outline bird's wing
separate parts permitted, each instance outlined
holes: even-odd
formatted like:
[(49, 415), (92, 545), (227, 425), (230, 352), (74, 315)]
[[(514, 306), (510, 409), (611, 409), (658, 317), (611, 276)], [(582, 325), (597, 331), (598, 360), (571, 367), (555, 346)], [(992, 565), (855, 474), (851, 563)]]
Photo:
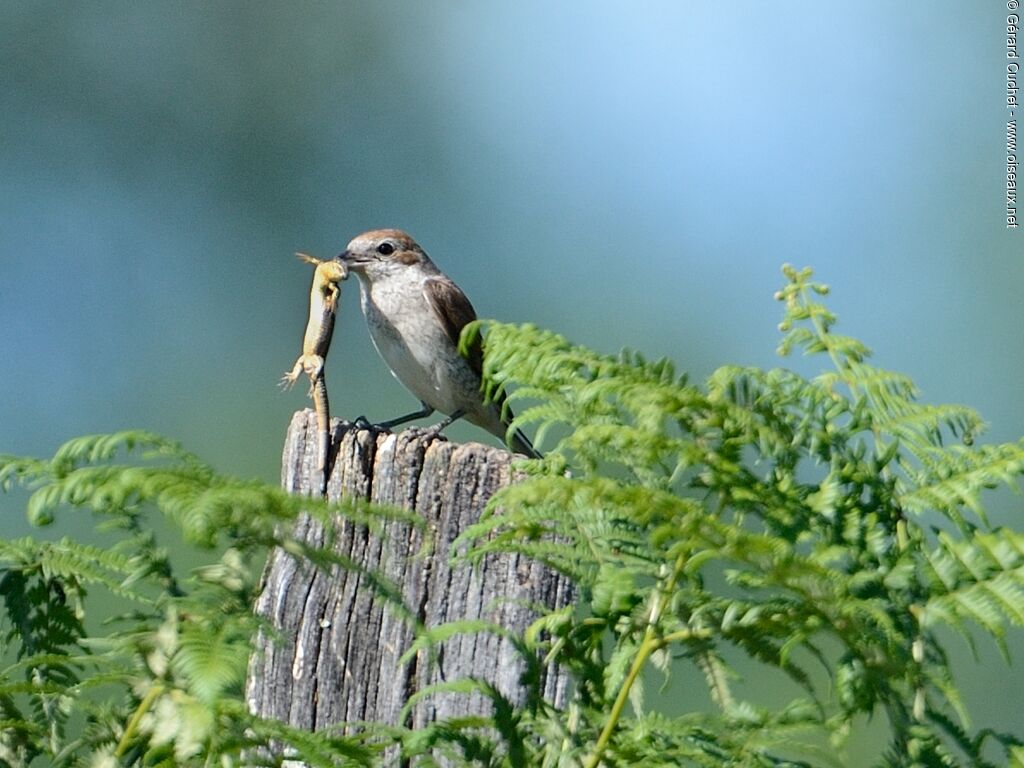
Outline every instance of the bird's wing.
[[(462, 330), (469, 323), (476, 319), (476, 314), (469, 300), (457, 285), (444, 276), (428, 278), (425, 282), (424, 294), (429, 304), (436, 314), (452, 343), (458, 347)], [(468, 350), (467, 359), (471, 368), (477, 375), (482, 377), (483, 361), (483, 352), (480, 334), (473, 338)], [(518, 429), (511, 437), (511, 445), (513, 449), (532, 458), (538, 459), (543, 457)], [(498, 409), (502, 421), (507, 427), (514, 417), (506, 402), (506, 394), (503, 389), (493, 394), (492, 405)]]
[[(476, 320), (476, 314), (470, 301), (456, 284), (449, 279), (440, 276), (428, 278), (425, 282), (424, 293), (429, 304), (437, 316), (453, 344), (458, 347), (462, 330), (469, 323)], [(477, 375), (482, 375), (483, 353), (479, 334), (474, 339), (468, 350), (468, 362)]]

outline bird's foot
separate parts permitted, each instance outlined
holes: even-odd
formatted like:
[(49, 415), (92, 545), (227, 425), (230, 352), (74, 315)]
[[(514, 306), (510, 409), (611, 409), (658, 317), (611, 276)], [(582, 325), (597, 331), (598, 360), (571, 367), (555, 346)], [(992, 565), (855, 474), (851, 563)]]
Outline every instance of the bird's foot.
[(401, 431), (401, 434), (410, 440), (420, 440), (426, 443), (430, 443), (436, 440), (447, 441), (447, 437), (441, 433), (443, 428), (439, 429), (437, 425), (427, 427), (409, 427)]
[(395, 427), (420, 418), (428, 417), (434, 413), (434, 408), (426, 403), (421, 402), (422, 407), (420, 410), (392, 419), (382, 422), (378, 426), (383, 429), (391, 430)]

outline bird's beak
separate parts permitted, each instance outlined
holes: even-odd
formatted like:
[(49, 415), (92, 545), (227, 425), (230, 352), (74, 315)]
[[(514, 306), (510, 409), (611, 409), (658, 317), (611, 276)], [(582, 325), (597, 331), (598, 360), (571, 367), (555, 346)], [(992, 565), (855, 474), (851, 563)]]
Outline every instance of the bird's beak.
[(335, 259), (344, 265), (348, 270), (359, 270), (366, 262), (350, 252), (351, 251), (346, 250), (336, 256)]

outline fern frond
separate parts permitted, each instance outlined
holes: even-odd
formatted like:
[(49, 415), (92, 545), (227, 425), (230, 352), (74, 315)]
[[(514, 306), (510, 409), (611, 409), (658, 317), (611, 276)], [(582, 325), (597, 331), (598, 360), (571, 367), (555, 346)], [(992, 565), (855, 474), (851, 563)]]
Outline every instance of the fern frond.
[(1006, 625), (1024, 626), (1024, 535), (1003, 529), (991, 533), (976, 533), (970, 541), (956, 541), (947, 533), (939, 534), (938, 545), (921, 558), (922, 576), (931, 587), (931, 595), (919, 610), (918, 618), (924, 628), (945, 624), (966, 635), (965, 622), (970, 621), (986, 631), (1006, 655), (1004, 639)]
[(251, 645), (252, 622), (224, 621), (215, 625), (193, 623), (185, 623), (178, 641), (177, 649), (171, 660), (175, 670), (187, 681), (188, 689), (202, 701), (209, 703), (216, 701), (224, 692), (232, 688), (240, 689), (245, 677)]
[[(73, 542), (0, 541), (1, 633), (12, 661), (0, 675), (0, 724), (0, 759), (166, 765), (243, 761), (247, 764), (369, 765), (386, 753), (424, 766), (452, 764), (567, 766), (824, 766), (842, 764), (841, 743), (863, 714), (878, 715), (891, 739), (880, 765), (986, 765), (1000, 749), (1011, 761), (1024, 755), (1016, 737), (971, 727), (940, 627), (950, 627), (973, 647), (975, 635), (991, 637), (1005, 654), (1011, 629), (1024, 626), (1024, 534), (989, 527), (983, 491), (995, 487), (1015, 488), (1024, 469), (1024, 443), (973, 446), (985, 424), (969, 407), (923, 403), (910, 377), (871, 365), (867, 345), (836, 332), (837, 318), (824, 302), (829, 288), (787, 264), (780, 352), (820, 355), (828, 370), (810, 379), (788, 370), (723, 365), (702, 385), (691, 384), (667, 359), (649, 361), (638, 353), (600, 354), (540, 328), (481, 321), (465, 329), (463, 346), (483, 335), (485, 397), (517, 401), (518, 420), (557, 441), (544, 460), (518, 464), (522, 480), (496, 493), (482, 516), (442, 556), (470, 564), (507, 552), (545, 563), (573, 580), (579, 603), (540, 613), (523, 637), (483, 620), (430, 627), (402, 603), (399, 586), (334, 550), (336, 516), (383, 536), (403, 535), (420, 522), (414, 513), (293, 498), (277, 489), (220, 475), (173, 442), (142, 431), (70, 440), (49, 461), (0, 456), (0, 488), (27, 487), (32, 520), (52, 525), (63, 508), (91, 509), (114, 544), (102, 550)], [(431, 659), (462, 634), (495, 634), (525, 663), (519, 704), (483, 679), (448, 680), (415, 693), (408, 707), (441, 693), (465, 696), (480, 713), (412, 728), (350, 723), (351, 736), (305, 732), (250, 716), (240, 696), (246, 649), (256, 623), (249, 618), (261, 553), (270, 545), (326, 571), (348, 569), (416, 627), (417, 637), (403, 659)], [(652, 667), (671, 685), (705, 685), (717, 712), (667, 717), (643, 697)], [(168, 549), (146, 523), (153, 510), (175, 523), (187, 545), (225, 551), (186, 578), (178, 576)], [(736, 658), (801, 688), (800, 698), (765, 703), (762, 691), (732, 686)], [(133, 601), (106, 635), (88, 636), (82, 619), (93, 589)], [(544, 671), (553, 667), (573, 678), (564, 705), (545, 700)], [(302, 513), (325, 533), (316, 548), (281, 532)], [(86, 722), (80, 740), (67, 737), (67, 711)], [(927, 526), (936, 513), (955, 524), (938, 533)]]
[(971, 447), (956, 445), (943, 449), (934, 449), (921, 457), (925, 465), (909, 479), (906, 486), (898, 496), (898, 502), (907, 509), (917, 512), (938, 511), (962, 527), (967, 524), (961, 510), (966, 507), (985, 523), (985, 512), (980, 500), (982, 491), (1002, 485), (1018, 490), (1018, 478), (1024, 471), (1024, 443), (1008, 443), (1000, 445), (987, 445)]
[(96, 584), (101, 585), (115, 595), (150, 604), (153, 599), (131, 588), (126, 584), (127, 577), (137, 568), (138, 563), (136, 559), (114, 551), (72, 541), (67, 537), (55, 542), (40, 542), (27, 537), (19, 540), (0, 540), (0, 569), (38, 569), (44, 578), (71, 579), (83, 585)]

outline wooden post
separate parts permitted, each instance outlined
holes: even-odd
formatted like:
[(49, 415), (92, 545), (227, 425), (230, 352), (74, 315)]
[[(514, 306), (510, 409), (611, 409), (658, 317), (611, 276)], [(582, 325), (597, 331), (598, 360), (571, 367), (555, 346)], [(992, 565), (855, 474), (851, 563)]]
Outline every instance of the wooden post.
[[(335, 550), (368, 569), (376, 569), (401, 586), (406, 603), (428, 627), (460, 619), (487, 619), (520, 633), (536, 616), (528, 605), (564, 606), (574, 599), (565, 579), (536, 563), (514, 555), (491, 556), (477, 569), (449, 566), (450, 544), (465, 527), (477, 520), (491, 494), (511, 481), (510, 453), (477, 443), (458, 445), (439, 439), (427, 440), (414, 430), (396, 434), (357, 429), (345, 421), (332, 423), (333, 466), (328, 483), (328, 498), (356, 497), (415, 510), (427, 523), (422, 528), (391, 521), (381, 537), (370, 535), (361, 527), (341, 520), (331, 533), (305, 515), (296, 523), (296, 537), (319, 546), (332, 533)], [(277, 549), (269, 557), (256, 610), (276, 631), (259, 634), (249, 668), (247, 699), (252, 712), (312, 730), (343, 722), (374, 721), (397, 725), (399, 712), (411, 695), (431, 683), (471, 676), (487, 678), (515, 702), (523, 699), (518, 680), (523, 668), (507, 641), (489, 633), (458, 636), (447, 643), (440, 659), (417, 658), (402, 666), (398, 660), (412, 642), (414, 628), (378, 598), (357, 573), (339, 569), (325, 574)], [(283, 451), (282, 484), (290, 492), (308, 495), (316, 486), (316, 420), (311, 409), (294, 414)], [(435, 719), (489, 710), (482, 699), (447, 694), (428, 697), (417, 704), (407, 725), (420, 726)], [(564, 698), (566, 680), (551, 668), (545, 680), (546, 698), (560, 704)]]

